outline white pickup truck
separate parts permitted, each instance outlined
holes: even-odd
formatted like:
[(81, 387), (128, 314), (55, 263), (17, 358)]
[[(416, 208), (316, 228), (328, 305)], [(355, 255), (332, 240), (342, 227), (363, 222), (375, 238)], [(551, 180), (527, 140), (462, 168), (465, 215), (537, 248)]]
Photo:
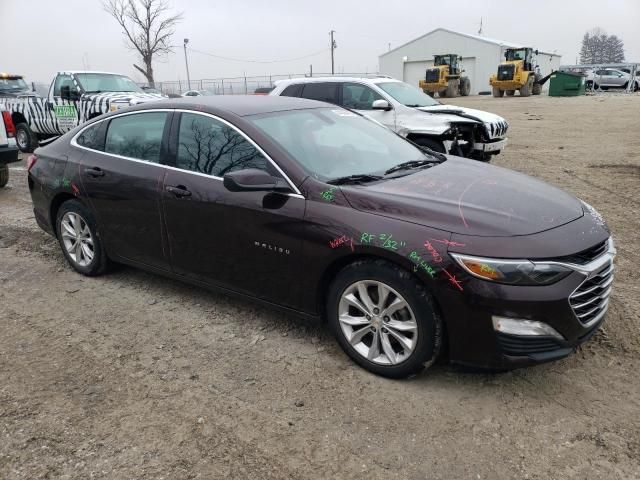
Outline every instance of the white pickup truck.
[(90, 119), (105, 113), (143, 102), (163, 99), (161, 94), (146, 93), (128, 77), (115, 73), (88, 71), (62, 71), (57, 73), (51, 84), (46, 99), (31, 92), (23, 92), (12, 95), (0, 96), (0, 106), (9, 111), (16, 129), (16, 139), (19, 149), (24, 152), (31, 152), (38, 146), (39, 142), (59, 136)]
[(486, 161), (503, 150), (507, 143), (508, 124), (504, 118), (488, 112), (458, 106), (442, 104), (412, 85), (387, 77), (362, 78), (358, 77), (313, 77), (278, 81), (269, 95), (300, 97), (333, 103), (354, 110), (375, 120), (417, 144), (427, 147), (438, 152), (452, 154)]

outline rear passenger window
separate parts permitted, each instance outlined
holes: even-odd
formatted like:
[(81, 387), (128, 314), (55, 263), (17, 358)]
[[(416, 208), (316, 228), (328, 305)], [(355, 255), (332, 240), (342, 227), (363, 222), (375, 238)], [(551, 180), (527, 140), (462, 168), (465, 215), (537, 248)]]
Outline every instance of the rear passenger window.
[(114, 118), (110, 121), (105, 142), (105, 152), (156, 163), (160, 163), (160, 152), (165, 122), (167, 116), (167, 112), (150, 112), (123, 116)]
[(305, 85), (302, 94), (304, 98), (316, 100), (336, 104), (338, 103), (337, 95), (338, 83), (310, 83)]
[(234, 129), (216, 119), (206, 116), (197, 114), (183, 113), (180, 121), (178, 154), (176, 160), (176, 167), (183, 169), (219, 177), (223, 177), (226, 173), (238, 170), (253, 168), (268, 171), (273, 174), (266, 159), (250, 142)]
[(103, 122), (100, 122), (84, 130), (76, 139), (77, 144), (90, 149), (102, 151), (104, 146)]
[(301, 93), (303, 85), (301, 84), (294, 84), (296, 85), (291, 85), (285, 88), (281, 94), (281, 96), (295, 97), (299, 97)]

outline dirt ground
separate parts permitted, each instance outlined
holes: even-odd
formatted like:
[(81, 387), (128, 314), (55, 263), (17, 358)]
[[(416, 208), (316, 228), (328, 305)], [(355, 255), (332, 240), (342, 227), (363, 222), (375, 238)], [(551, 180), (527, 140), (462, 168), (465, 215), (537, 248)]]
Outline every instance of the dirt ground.
[(575, 98), (508, 98), (470, 97), (450, 102), (500, 113), (510, 122), (510, 145), (494, 162), (533, 175), (568, 190), (596, 207), (608, 221), (620, 253), (611, 305), (602, 331), (567, 360), (502, 374), (470, 373), (443, 364), (409, 381), (392, 381), (374, 376), (355, 366), (341, 351), (325, 328), (282, 316), (269, 310), (125, 267), (99, 278), (84, 278), (65, 265), (56, 241), (39, 230), (32, 216), (24, 164), (14, 164), (8, 188), (0, 190), (0, 479), (152, 479), (223, 478), (252, 479), (334, 478), (465, 479), (621, 479), (640, 478), (640, 283), (637, 265), (640, 260), (640, 95), (609, 95)]

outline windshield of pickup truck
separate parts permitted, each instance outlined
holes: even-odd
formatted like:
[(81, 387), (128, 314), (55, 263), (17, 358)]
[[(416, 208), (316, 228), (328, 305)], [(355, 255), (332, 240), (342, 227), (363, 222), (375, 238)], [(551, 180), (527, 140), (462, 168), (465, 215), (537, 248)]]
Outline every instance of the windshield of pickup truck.
[(85, 92), (89, 93), (93, 92), (97, 93), (102, 92), (132, 92), (143, 93), (143, 90), (129, 78), (123, 75), (94, 73), (79, 73), (75, 75), (81, 86)]
[(29, 88), (26, 82), (21, 78), (4, 78), (0, 77), (0, 92), (11, 92), (28, 91)]
[(383, 82), (377, 83), (377, 86), (393, 97), (398, 102), (410, 107), (422, 107), (439, 105), (441, 104), (418, 88), (403, 82), (397, 82)]

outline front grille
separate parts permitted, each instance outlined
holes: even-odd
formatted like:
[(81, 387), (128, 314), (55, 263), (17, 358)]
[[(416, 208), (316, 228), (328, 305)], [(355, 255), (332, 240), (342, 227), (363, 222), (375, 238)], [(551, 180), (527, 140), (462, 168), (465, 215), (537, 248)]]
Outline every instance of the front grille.
[(569, 302), (578, 320), (584, 325), (588, 325), (600, 318), (607, 309), (613, 280), (614, 266), (612, 261), (609, 261), (599, 270), (586, 279), (573, 293), (569, 298)]
[(506, 134), (508, 127), (507, 121), (498, 121), (500, 122), (490, 123), (488, 126), (489, 134), (490, 138), (502, 137)]
[(499, 81), (505, 81), (512, 80), (514, 76), (514, 69), (515, 71), (514, 65), (508, 64), (506, 65), (500, 65), (498, 68), (497, 77)]
[(439, 81), (440, 71), (439, 69), (427, 69), (426, 72), (426, 77), (425, 79), (427, 83), (436, 83)]
[(584, 265), (594, 260), (608, 251), (609, 240), (604, 241), (578, 253), (561, 257), (556, 257), (551, 260), (559, 262), (576, 264), (580, 265)]

